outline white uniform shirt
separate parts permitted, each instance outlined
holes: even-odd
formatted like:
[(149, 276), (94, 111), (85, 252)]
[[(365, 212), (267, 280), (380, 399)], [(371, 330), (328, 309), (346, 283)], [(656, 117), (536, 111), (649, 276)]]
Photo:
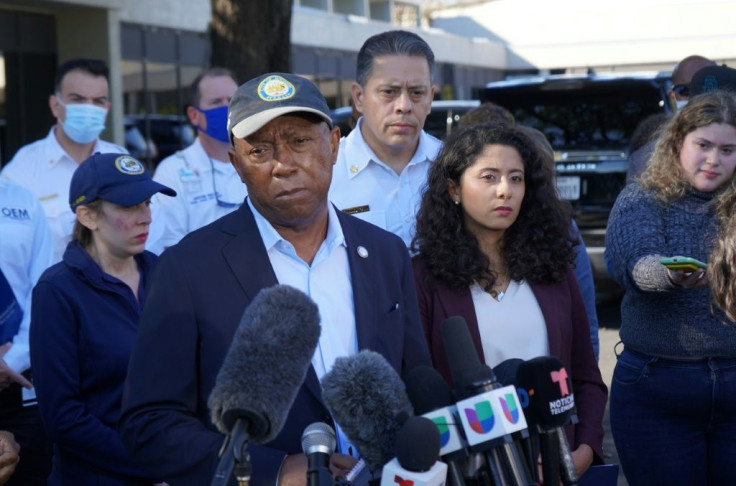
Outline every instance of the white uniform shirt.
[[(204, 226), (233, 211), (242, 204), (248, 191), (230, 161), (211, 160), (198, 139), (188, 147), (164, 159), (156, 169), (153, 179), (177, 191), (177, 197), (171, 197), (161, 194), (154, 194), (152, 208), (152, 222), (146, 247), (150, 251), (159, 254), (167, 247), (174, 245), (190, 232)], [(217, 198), (230, 207), (218, 204)]]
[(28, 336), (30, 321), (32, 289), (41, 275), (52, 263), (53, 243), (44, 212), (39, 202), (29, 191), (14, 183), (0, 179), (0, 268), (8, 282), (23, 313), (21, 324), (10, 349), (3, 358), (8, 366), (17, 372), (23, 372), (30, 367)]
[(339, 209), (378, 226), (399, 236), (409, 246), (414, 235), (416, 217), (421, 201), (421, 195), (426, 184), (427, 174), (431, 163), (435, 158), (441, 147), (441, 141), (423, 131), (420, 132), (419, 143), (415, 153), (400, 175), (379, 159), (365, 141), (361, 133), (362, 119), (360, 119), (357, 126), (348, 136), (341, 139), (337, 161), (333, 171), (333, 175), (328, 197)]
[[(22, 147), (2, 171), (2, 177), (12, 181), (26, 188), (40, 201), (46, 216), (54, 243), (54, 263), (61, 261), (65, 249), (71, 237), (75, 216), (69, 206), (69, 188), (72, 176), (78, 165), (64, 150), (58, 142), (54, 134), (53, 126), (47, 137)], [(123, 147), (97, 139), (92, 153), (128, 153)]]

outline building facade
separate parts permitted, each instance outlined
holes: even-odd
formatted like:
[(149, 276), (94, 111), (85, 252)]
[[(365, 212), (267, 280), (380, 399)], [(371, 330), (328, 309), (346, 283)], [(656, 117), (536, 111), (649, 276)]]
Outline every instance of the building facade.
[[(48, 107), (56, 66), (67, 59), (78, 57), (102, 58), (108, 62), (111, 72), (111, 112), (104, 138), (123, 144), (126, 136), (126, 115), (183, 115), (187, 87), (198, 73), (209, 64), (209, 46), (207, 30), (211, 15), (210, 0), (4, 0), (0, 5), (0, 161), (8, 161), (22, 145), (45, 136), (54, 121)], [(471, 98), (473, 90), (489, 80), (502, 78), (506, 62), (504, 45), (421, 28), (421, 0), (295, 0), (292, 15), (292, 71), (315, 80), (333, 107), (348, 105), (354, 75), (357, 51), (368, 36), (393, 28), (408, 28), (417, 32), (428, 41), (437, 55), (438, 67), (436, 80), (443, 98)]]
[[(414, 30), (426, 40), (435, 52), (437, 64), (435, 79), (438, 99), (473, 99), (485, 84), (512, 74), (547, 72), (583, 72), (588, 69), (613, 70), (671, 69), (675, 61), (695, 52), (729, 64), (736, 61), (736, 34), (729, 21), (736, 13), (736, 2), (720, 0), (684, 0), (674, 5), (668, 0), (623, 0), (619, 2), (591, 2), (587, 0), (350, 0), (293, 0), (291, 37), (292, 71), (315, 80), (332, 107), (348, 106), (358, 50), (367, 37), (392, 28)], [(56, 65), (75, 56), (106, 59), (111, 69), (111, 112), (104, 138), (124, 144), (131, 116), (183, 116), (187, 86), (209, 62), (208, 26), (211, 18), (210, 0), (2, 0), (0, 7), (0, 163), (9, 160), (20, 146), (44, 136), (53, 122), (47, 103), (52, 91)]]

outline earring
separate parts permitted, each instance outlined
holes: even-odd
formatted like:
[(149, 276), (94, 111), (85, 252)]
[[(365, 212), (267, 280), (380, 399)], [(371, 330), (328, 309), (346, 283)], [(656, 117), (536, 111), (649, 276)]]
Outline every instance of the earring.
[(461, 204), (460, 203), (460, 201), (458, 200), (454, 200), (454, 204), (457, 205)]

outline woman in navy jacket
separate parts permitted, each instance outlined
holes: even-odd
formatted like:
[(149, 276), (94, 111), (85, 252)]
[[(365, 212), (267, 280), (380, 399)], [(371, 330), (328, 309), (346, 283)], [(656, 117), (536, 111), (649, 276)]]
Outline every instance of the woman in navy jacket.
[(158, 191), (174, 197), (175, 191), (152, 180), (149, 173), (141, 163), (128, 155), (96, 153), (83, 162), (74, 173), (70, 188), (70, 206), (77, 216), (72, 237), (61, 262), (49, 268), (41, 277), (33, 292), (32, 317), (30, 340), (35, 386), (44, 425), (54, 444), (53, 466), (48, 485), (100, 486), (151, 485), (155, 481), (125, 450), (116, 430), (128, 362), (144, 300), (146, 281), (157, 256), (144, 250), (151, 218), (150, 197)]
[(493, 367), (511, 358), (529, 359), (543, 355), (553, 355), (560, 359), (570, 375), (580, 422), (568, 431), (576, 469), (580, 475), (594, 462), (602, 462), (602, 421), (607, 395), (593, 352), (585, 308), (571, 266), (574, 260), (569, 208), (556, 195), (552, 162), (544, 157), (552, 157), (521, 127), (477, 125), (461, 129), (449, 138), (430, 170), (418, 217), (414, 249), (418, 253), (414, 265), (420, 312), (435, 367), (450, 381), (450, 369), (441, 336), (440, 323), (450, 316), (462, 316), (466, 322), (481, 361)]

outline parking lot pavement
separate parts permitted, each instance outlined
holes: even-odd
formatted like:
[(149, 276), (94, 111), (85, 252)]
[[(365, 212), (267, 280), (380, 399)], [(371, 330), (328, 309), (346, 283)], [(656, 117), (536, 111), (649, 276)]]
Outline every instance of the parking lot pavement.
[[(598, 305), (598, 313), (600, 324), (599, 334), (600, 346), (599, 365), (603, 379), (609, 389), (609, 395), (613, 370), (616, 362), (615, 347), (619, 340), (620, 314), (619, 309), (620, 301), (618, 299)], [(611, 433), (609, 415), (607, 406), (604, 418), (604, 429), (605, 433), (603, 446), (606, 462), (620, 464)], [(621, 470), (619, 469), (618, 486), (629, 486)]]
[[(618, 328), (599, 328), (600, 352), (599, 365), (602, 375), (604, 381), (610, 390), (611, 379), (616, 360), (614, 351), (614, 347), (619, 340)], [(605, 433), (603, 446), (606, 463), (619, 463), (618, 455), (615, 448), (610, 426), (609, 413), (607, 406), (604, 418), (604, 429)], [(619, 470), (618, 486), (628, 486), (623, 473)]]

